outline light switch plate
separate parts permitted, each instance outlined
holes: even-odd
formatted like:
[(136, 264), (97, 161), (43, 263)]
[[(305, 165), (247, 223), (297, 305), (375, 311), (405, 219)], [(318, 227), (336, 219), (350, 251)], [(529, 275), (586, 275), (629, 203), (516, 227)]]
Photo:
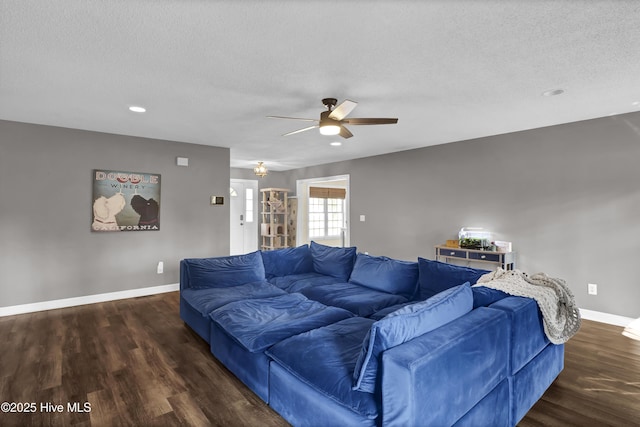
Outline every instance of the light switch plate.
[(223, 205), (224, 203), (224, 197), (222, 196), (211, 196), (211, 205)]

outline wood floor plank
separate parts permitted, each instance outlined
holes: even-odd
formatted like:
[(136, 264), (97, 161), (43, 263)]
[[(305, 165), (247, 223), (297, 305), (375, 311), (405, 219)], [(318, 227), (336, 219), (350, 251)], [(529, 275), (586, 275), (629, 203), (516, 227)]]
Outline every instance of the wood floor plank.
[[(536, 409), (544, 409), (530, 412), (527, 417), (533, 417), (542, 415), (547, 416), (557, 414), (559, 410), (572, 414), (570, 418), (572, 422), (580, 423), (581, 420), (585, 421), (580, 425), (589, 425), (583, 423), (588, 422), (592, 424), (597, 420), (597, 425), (624, 425), (629, 420), (624, 416), (620, 416), (620, 409), (615, 407), (603, 407), (597, 397), (592, 397), (582, 394), (574, 388), (565, 389), (563, 383), (564, 379), (558, 382), (546, 392)], [(570, 404), (572, 395), (579, 396), (581, 403), (580, 407), (574, 407)]]
[(169, 396), (168, 400), (174, 412), (175, 417), (184, 425), (195, 426), (207, 426), (211, 423), (208, 418), (200, 408), (197, 401), (193, 399), (191, 395), (187, 392), (184, 392), (170, 397)]
[[(64, 404), (66, 409), (61, 413), (40, 411), (22, 414), (0, 414), (0, 426), (230, 426), (255, 426), (280, 427), (289, 425), (211, 355), (208, 345), (179, 319), (179, 293), (172, 293), (0, 318), (0, 401)], [(584, 321), (580, 332), (566, 344), (565, 368), (558, 378), (520, 423), (519, 427), (560, 426), (640, 426), (640, 342), (623, 336), (622, 328), (595, 322)], [(67, 411), (66, 404), (89, 402), (92, 411), (79, 413)]]
[(101, 389), (87, 394), (87, 399), (91, 404), (90, 420), (92, 425), (97, 426), (120, 425), (124, 424), (116, 424), (116, 421), (119, 421), (118, 409), (114, 398), (112, 389)]

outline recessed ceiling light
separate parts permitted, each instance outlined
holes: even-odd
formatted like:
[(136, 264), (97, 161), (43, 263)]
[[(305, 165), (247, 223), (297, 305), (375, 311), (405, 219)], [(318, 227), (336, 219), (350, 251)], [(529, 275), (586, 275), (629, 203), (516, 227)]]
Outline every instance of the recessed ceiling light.
[(331, 142), (330, 145), (333, 146), (341, 146), (342, 144), (342, 143), (338, 141), (333, 141), (335, 142)]
[(633, 106), (638, 106), (640, 105), (640, 101), (635, 101), (633, 102), (632, 103)]
[(142, 113), (146, 112), (146, 108), (139, 106), (130, 106), (129, 109), (130, 111), (138, 113)]
[(561, 94), (565, 92), (564, 91), (563, 89), (554, 89), (552, 90), (548, 90), (542, 93), (542, 96), (550, 97), (551, 96), (556, 96)]

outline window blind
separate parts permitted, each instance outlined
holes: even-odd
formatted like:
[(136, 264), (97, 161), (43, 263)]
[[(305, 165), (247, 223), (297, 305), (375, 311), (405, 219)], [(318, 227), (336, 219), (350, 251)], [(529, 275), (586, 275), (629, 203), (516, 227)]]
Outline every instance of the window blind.
[(346, 189), (340, 188), (313, 187), (310, 187), (310, 197), (314, 198), (337, 199), (346, 199)]

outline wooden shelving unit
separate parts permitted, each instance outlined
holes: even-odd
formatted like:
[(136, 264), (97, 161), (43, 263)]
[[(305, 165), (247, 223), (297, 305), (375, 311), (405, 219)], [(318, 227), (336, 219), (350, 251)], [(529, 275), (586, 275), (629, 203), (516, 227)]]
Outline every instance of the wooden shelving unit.
[(261, 239), (261, 250), (270, 250), (288, 247), (288, 234), (287, 230), (288, 218), (288, 194), (290, 190), (281, 188), (266, 188), (259, 190), (262, 194), (261, 207), (261, 227), (260, 231)]

